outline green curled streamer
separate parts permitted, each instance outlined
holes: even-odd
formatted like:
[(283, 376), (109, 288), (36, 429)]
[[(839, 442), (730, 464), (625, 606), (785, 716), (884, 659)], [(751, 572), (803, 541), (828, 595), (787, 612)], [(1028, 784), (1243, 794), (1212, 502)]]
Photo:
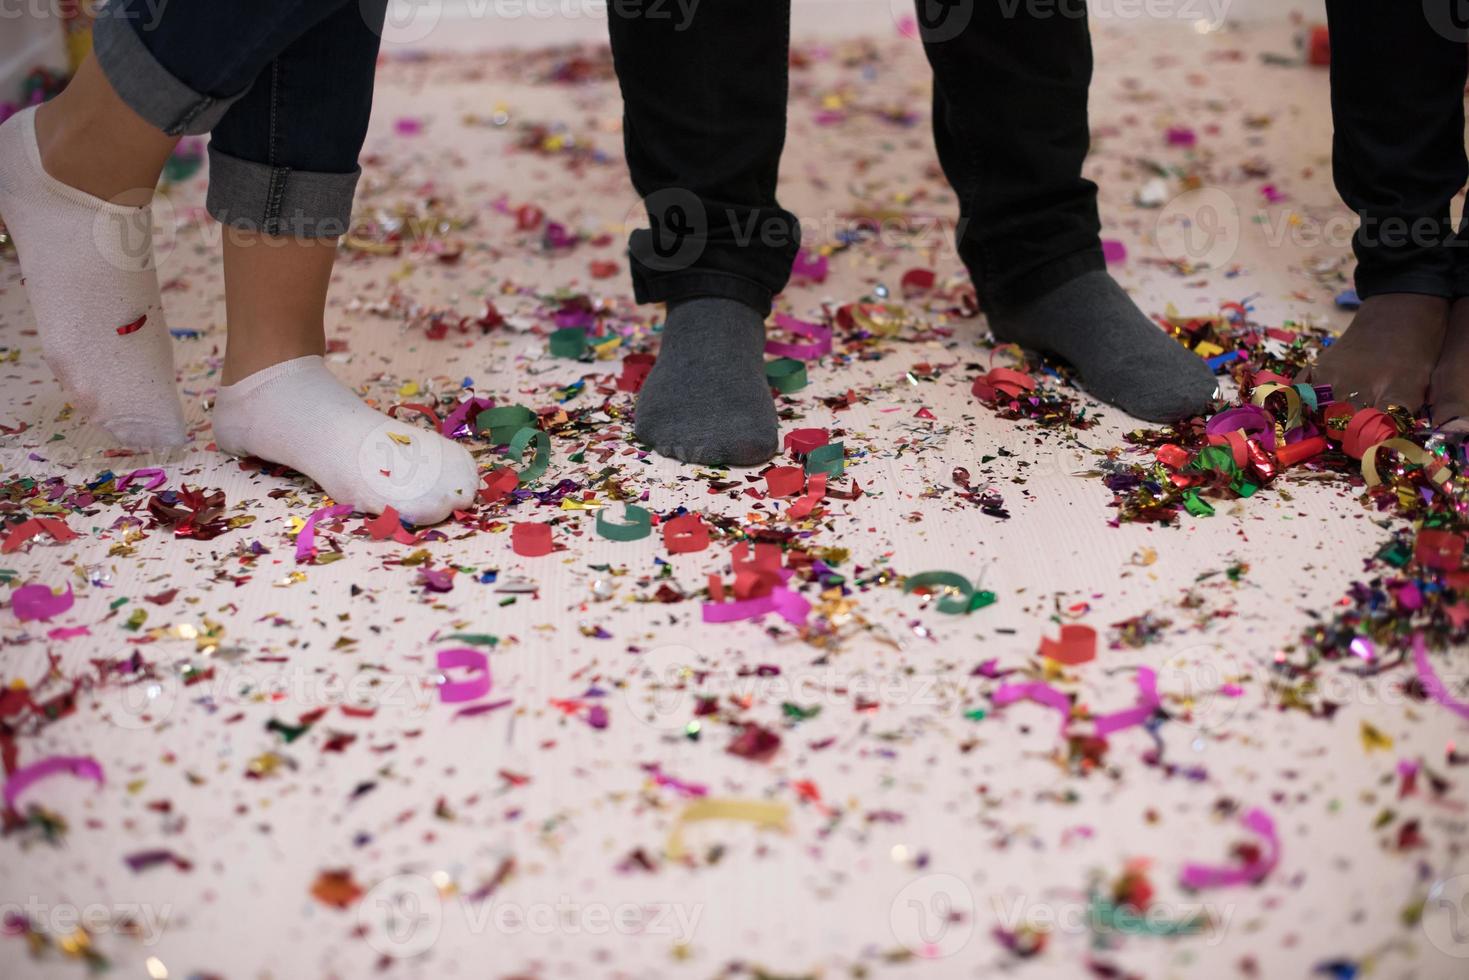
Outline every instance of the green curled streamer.
[(789, 394), (801, 390), (809, 383), (806, 368), (802, 362), (791, 358), (779, 358), (766, 364), (765, 371), (768, 383), (782, 394)]
[(567, 327), (555, 331), (550, 335), (549, 342), (550, 353), (555, 357), (575, 359), (579, 358), (587, 347), (587, 337), (585, 327)]
[(519, 405), (493, 407), (478, 414), (475, 422), (477, 430), (488, 435), (491, 442), (496, 445), (506, 444), (517, 435), (521, 429), (531, 425), (535, 419), (534, 413), (527, 407)]
[(936, 607), (940, 612), (953, 615), (962, 615), (995, 603), (997, 599), (995, 593), (988, 591), (976, 591), (968, 579), (956, 573), (944, 571), (931, 571), (909, 576), (904, 582), (905, 595), (919, 589), (933, 590), (941, 588), (959, 591), (959, 596), (941, 595)]
[(840, 478), (844, 472), (844, 445), (841, 441), (816, 447), (806, 455), (805, 471), (808, 476), (818, 473), (825, 473), (832, 478)]
[(638, 540), (651, 535), (651, 516), (650, 511), (628, 502), (625, 506), (623, 523), (618, 523), (608, 520), (606, 516), (608, 508), (603, 508), (597, 512), (596, 529), (600, 535), (614, 541), (627, 542)]
[(531, 464), (519, 472), (518, 481), (520, 485), (527, 485), (539, 479), (545, 472), (548, 467), (550, 458), (550, 441), (546, 433), (539, 429), (524, 427), (519, 430), (511, 440), (509, 444), (508, 454), (511, 459), (518, 462), (529, 444), (534, 440), (535, 446), (535, 454)]

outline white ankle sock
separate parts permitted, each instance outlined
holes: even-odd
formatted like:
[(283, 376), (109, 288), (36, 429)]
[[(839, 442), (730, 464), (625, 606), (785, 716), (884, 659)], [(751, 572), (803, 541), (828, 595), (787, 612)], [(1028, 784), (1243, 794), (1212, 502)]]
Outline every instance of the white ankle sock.
[(318, 355), (284, 361), (219, 390), (215, 401), (213, 427), (217, 446), (226, 453), (254, 456), (290, 467), (314, 479), (333, 500), (376, 515), (389, 505), (412, 524), (429, 524), (443, 520), (455, 509), (465, 509), (473, 502), (479, 483), (475, 461), (465, 448), (439, 434), (396, 421), (370, 408), (332, 375)]
[(34, 131), (34, 107), (17, 114), (0, 126), (0, 213), (16, 243), (27, 290), (47, 363), (69, 392), (74, 405), (121, 444), (135, 448), (165, 448), (184, 444), (188, 439), (176, 385), (171, 340), (164, 315), (151, 249), (151, 210), (114, 205), (55, 180), (44, 171)]

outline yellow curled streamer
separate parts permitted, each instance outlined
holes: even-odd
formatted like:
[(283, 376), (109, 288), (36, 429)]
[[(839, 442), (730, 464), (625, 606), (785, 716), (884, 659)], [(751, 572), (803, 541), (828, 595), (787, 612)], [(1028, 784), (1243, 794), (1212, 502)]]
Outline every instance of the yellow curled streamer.
[(1276, 383), (1270, 383), (1260, 386), (1254, 390), (1252, 397), (1253, 404), (1259, 407), (1264, 407), (1266, 400), (1272, 395), (1278, 392), (1282, 392), (1286, 395), (1287, 408), (1286, 431), (1293, 430), (1303, 424), (1304, 419), (1302, 402), (1299, 394), (1292, 386)]
[(754, 800), (726, 799), (700, 799), (690, 802), (679, 816), (666, 844), (668, 858), (679, 861), (687, 852), (683, 840), (683, 828), (690, 823), (711, 820), (729, 820), (753, 823), (762, 828), (788, 830), (789, 807), (785, 804)]
[[(1435, 459), (1433, 455), (1410, 441), (1400, 438), (1392, 438), (1373, 445), (1362, 456), (1362, 473), (1367, 486), (1376, 486), (1383, 482), (1377, 469), (1376, 456), (1380, 449), (1389, 449), (1410, 462), (1421, 466), (1441, 491), (1448, 492), (1446, 485), (1451, 475), (1450, 468)], [(1435, 462), (1440, 464), (1433, 468)]]

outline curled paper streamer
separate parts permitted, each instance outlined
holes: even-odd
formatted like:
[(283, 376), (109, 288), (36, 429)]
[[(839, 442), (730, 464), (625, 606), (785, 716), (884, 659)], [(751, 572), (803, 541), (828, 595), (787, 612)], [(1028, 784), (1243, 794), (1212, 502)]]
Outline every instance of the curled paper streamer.
[(597, 512), (596, 525), (597, 532), (603, 537), (620, 542), (628, 542), (643, 539), (651, 534), (651, 513), (647, 510), (634, 504), (625, 504), (623, 523), (613, 522), (606, 517), (608, 508), (603, 508)]
[(1077, 665), (1096, 659), (1097, 633), (1092, 627), (1078, 624), (1069, 624), (1061, 626), (1059, 638), (1042, 637), (1039, 648), (1040, 655), (1062, 664)]
[(69, 583), (63, 593), (55, 593), (49, 586), (42, 584), (31, 584), (15, 589), (11, 594), (11, 607), (18, 620), (22, 622), (41, 620), (48, 620), (69, 610), (74, 604), (74, 594)]
[(587, 337), (585, 328), (574, 326), (559, 329), (550, 334), (549, 345), (550, 352), (554, 357), (575, 359), (580, 357), (587, 347)]
[(1366, 408), (1353, 415), (1342, 435), (1342, 450), (1349, 456), (1356, 459), (1363, 459), (1372, 446), (1394, 439), (1399, 433), (1397, 425), (1386, 413), (1376, 409)]
[(1303, 404), (1299, 393), (1292, 385), (1272, 383), (1261, 385), (1255, 388), (1251, 400), (1254, 405), (1264, 407), (1268, 399), (1278, 393), (1284, 396), (1287, 407), (1287, 415), (1285, 426), (1287, 431), (1297, 428), (1303, 423)]
[[(1213, 441), (1213, 436), (1222, 438), (1232, 432), (1258, 433), (1261, 445), (1268, 451), (1273, 451), (1275, 447), (1274, 421), (1265, 410), (1257, 405), (1249, 405), (1229, 409), (1212, 417), (1206, 425), (1206, 431)], [(1245, 464), (1236, 453), (1236, 461), (1241, 465)]]
[(674, 518), (663, 525), (664, 547), (672, 554), (700, 552), (709, 546), (710, 539), (709, 529), (696, 513)]
[(829, 327), (800, 320), (783, 313), (777, 313), (774, 318), (777, 326), (789, 332), (813, 340), (812, 344), (794, 344), (768, 340), (764, 348), (766, 353), (780, 357), (808, 360), (816, 360), (831, 353), (833, 332)]
[(756, 618), (771, 612), (778, 613), (790, 622), (798, 625), (806, 623), (811, 605), (799, 594), (781, 585), (772, 589), (770, 593), (764, 596), (727, 602), (707, 602), (702, 607), (702, 620), (707, 623), (725, 623)]
[(1283, 469), (1315, 457), (1325, 451), (1328, 446), (1326, 438), (1322, 436), (1313, 436), (1287, 445), (1278, 449), (1276, 453), (1276, 460)]
[(825, 496), (828, 478), (825, 473), (816, 473), (809, 477), (806, 494), (800, 499), (792, 503), (787, 515), (795, 519), (802, 519), (810, 515)]
[(436, 657), (438, 670), (465, 669), (473, 674), (469, 679), (458, 681), (444, 680), (439, 686), (440, 701), (444, 703), (457, 703), (476, 700), (489, 692), (492, 687), (492, 678), (487, 657), (483, 652), (467, 647), (438, 651)]
[(807, 474), (824, 473), (830, 478), (838, 480), (844, 473), (844, 443), (836, 442), (816, 447), (807, 454), (805, 467)]
[(1062, 715), (1061, 728), (1064, 733), (1070, 719), (1071, 709), (1071, 699), (1064, 693), (1050, 685), (1037, 681), (1001, 685), (992, 695), (992, 703), (999, 707), (1023, 700), (1028, 700), (1040, 705), (1054, 709)]
[(487, 433), (490, 441), (497, 446), (509, 443), (522, 429), (534, 425), (536, 415), (528, 408), (521, 405), (493, 407), (481, 412), (476, 418), (475, 426), (480, 432)]
[(472, 396), (459, 403), (444, 420), (440, 428), (441, 434), (448, 438), (457, 438), (462, 435), (468, 434), (467, 419), (470, 413), (474, 412), (477, 416), (487, 410), (494, 407), (494, 400), (489, 398)]
[(62, 519), (42, 517), (34, 517), (14, 526), (0, 547), (0, 553), (10, 553), (15, 551), (32, 538), (44, 533), (57, 542), (65, 542), (75, 539), (78, 535)]
[(1378, 469), (1377, 456), (1382, 449), (1389, 449), (1411, 463), (1422, 467), (1432, 481), (1442, 490), (1451, 475), (1450, 468), (1424, 449), (1404, 439), (1392, 438), (1371, 446), (1362, 457), (1362, 473), (1367, 486), (1376, 486), (1382, 482)]
[(1138, 689), (1138, 704), (1133, 708), (1094, 717), (1095, 734), (1099, 736), (1104, 736), (1117, 731), (1143, 724), (1150, 718), (1161, 703), (1156, 688), (1156, 674), (1151, 668), (1141, 667), (1138, 671), (1136, 682)]
[(14, 809), (19, 797), (37, 783), (53, 776), (66, 773), (76, 777), (89, 779), (101, 786), (105, 783), (101, 766), (94, 758), (79, 756), (53, 756), (21, 768), (12, 773), (5, 782), (3, 794), (5, 804), (8, 809)]
[(337, 504), (318, 509), (307, 518), (297, 536), (295, 558), (298, 563), (312, 560), (315, 554), (315, 528), (320, 521), (350, 514), (353, 509), (351, 505)]
[(784, 804), (766, 801), (711, 798), (702, 798), (690, 801), (677, 819), (668, 839), (666, 851), (670, 860), (681, 860), (687, 853), (683, 840), (683, 830), (687, 824), (713, 820), (722, 820), (752, 823), (763, 829), (788, 830), (789, 807)]
[(1036, 387), (1036, 382), (1029, 373), (1009, 368), (995, 367), (974, 381), (971, 390), (974, 396), (985, 402), (994, 402), (1004, 398), (1013, 400), (1021, 397), (1026, 392), (1033, 391)]
[(528, 445), (534, 442), (535, 452), (532, 462), (521, 470), (518, 476), (518, 482), (522, 485), (532, 484), (543, 475), (548, 467), (550, 456), (550, 440), (545, 432), (536, 428), (525, 427), (519, 430), (509, 442), (508, 455), (513, 459), (519, 461)]
[(786, 450), (797, 456), (806, 455), (817, 448), (828, 443), (830, 438), (828, 431), (823, 428), (804, 428), (791, 431), (785, 436), (783, 444)]
[(788, 356), (766, 363), (765, 370), (768, 384), (782, 394), (791, 394), (804, 388), (809, 383), (805, 364)]
[(552, 534), (552, 529), (549, 524), (534, 522), (525, 522), (513, 525), (511, 532), (512, 548), (516, 554), (526, 557), (540, 557), (550, 553), (555, 549)]
[(1280, 853), (1279, 841), (1273, 821), (1264, 811), (1258, 808), (1253, 808), (1244, 815), (1242, 824), (1261, 838), (1265, 845), (1265, 852), (1259, 859), (1242, 866), (1212, 866), (1192, 863), (1185, 865), (1180, 874), (1180, 885), (1192, 890), (1253, 884), (1263, 879), (1278, 864)]
[(962, 615), (994, 603), (997, 599), (994, 593), (986, 591), (977, 591), (967, 578), (956, 573), (944, 571), (929, 571), (910, 576), (904, 582), (903, 591), (907, 594), (920, 590), (935, 592), (941, 589), (958, 591), (959, 596), (940, 594), (936, 607), (939, 612), (955, 615)]
[(1469, 705), (1453, 696), (1431, 665), (1422, 633), (1418, 632), (1413, 637), (1413, 656), (1420, 684), (1427, 695), (1447, 709), (1462, 718), (1469, 720)]
[(166, 482), (166, 475), (163, 469), (157, 468), (139, 468), (120, 478), (116, 483), (116, 488), (118, 492), (125, 490), (135, 481), (145, 479), (149, 482), (142, 488), (146, 491), (156, 490)]
[(789, 466), (775, 466), (766, 471), (767, 495), (773, 498), (782, 498), (796, 495), (802, 491), (805, 483), (805, 473), (801, 467)]

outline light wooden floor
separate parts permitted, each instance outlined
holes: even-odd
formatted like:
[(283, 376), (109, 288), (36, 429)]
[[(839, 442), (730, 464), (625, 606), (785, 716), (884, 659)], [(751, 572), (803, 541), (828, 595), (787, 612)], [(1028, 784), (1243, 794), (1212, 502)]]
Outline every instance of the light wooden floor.
[[(833, 631), (811, 644), (781, 620), (705, 627), (696, 601), (651, 602), (661, 583), (692, 592), (729, 563), (727, 545), (669, 559), (656, 539), (621, 545), (595, 536), (591, 512), (519, 506), (516, 520), (562, 518), (555, 555), (522, 560), (498, 528), (407, 546), (337, 532), (340, 561), (296, 566), (294, 535), (321, 500), (308, 483), (246, 471), (211, 450), (207, 409), (225, 336), (216, 230), (198, 217), (204, 183), (196, 177), (170, 195), (180, 229), (161, 258), (171, 327), (199, 331), (176, 345), (196, 444), (163, 464), (170, 483), (219, 488), (248, 525), (208, 542), (175, 541), (162, 529), (130, 542), (120, 505), (67, 518), (81, 538), (0, 558), (23, 581), (73, 585), (78, 603), (55, 626), (88, 626), (90, 635), (58, 641), (0, 609), (3, 679), (51, 694), (99, 661), (140, 654), (161, 673), (145, 710), (137, 686), (100, 685), (82, 695), (76, 714), (18, 741), (22, 763), (53, 754), (96, 756), (108, 782), (50, 781), (29, 795), (68, 821), (58, 846), (18, 832), (0, 841), (0, 902), (37, 902), (40, 920), (61, 929), (66, 907), (142, 907), (162, 923), (158, 937), (99, 930), (93, 943), (123, 977), (144, 976), (151, 957), (172, 976), (731, 976), (761, 968), (773, 976), (1080, 977), (1092, 958), (1145, 977), (1299, 977), (1324, 960), (1380, 955), (1378, 977), (1461, 977), (1469, 944), (1449, 942), (1441, 909), (1414, 927), (1401, 918), (1436, 879), (1465, 874), (1462, 774), (1442, 799), (1396, 798), (1399, 760), (1439, 763), (1464, 726), (1401, 694), (1401, 676), (1338, 685), (1334, 720), (1281, 710), (1271, 695), (1269, 661), (1340, 597), (1384, 535), (1344, 486), (1295, 480), (1175, 529), (1108, 525), (1110, 494), (1087, 471), (1136, 424), (1114, 412), (1078, 439), (997, 420), (968, 394), (973, 364), (989, 360), (981, 321), (951, 320), (951, 337), (879, 343), (872, 360), (821, 363), (786, 426), (842, 427), (862, 499), (834, 503), (807, 543), (844, 552), (851, 595), (822, 604)], [(365, 171), (363, 208), (442, 201), (449, 215), (473, 219), (461, 261), (355, 255), (340, 264), (328, 321), (333, 369), (383, 406), (459, 390), (547, 407), (554, 388), (618, 369), (550, 359), (542, 335), (549, 292), (567, 288), (610, 302), (634, 336), (655, 312), (632, 310), (621, 237), (636, 203), (621, 162), (618, 95), (604, 74), (580, 86), (543, 83), (558, 56), (469, 54), (384, 65)], [(1115, 272), (1148, 312), (1207, 313), (1248, 298), (1260, 323), (1344, 323), (1331, 302), (1347, 243), (1309, 238), (1341, 213), (1331, 185), (1325, 72), (1261, 64), (1261, 52), (1292, 52), (1286, 29), (1246, 33), (1099, 33), (1091, 173), (1102, 185), (1106, 234), (1131, 252)], [(889, 37), (808, 45), (796, 70), (782, 195), (819, 245), (863, 208), (951, 220), (955, 205), (935, 167), (927, 125), (927, 70), (916, 44)], [(1157, 644), (1107, 651), (1072, 676), (1098, 711), (1132, 704), (1132, 666), (1155, 666), (1167, 705), (1194, 718), (1161, 728), (1165, 758), (1198, 778), (1144, 763), (1155, 743), (1138, 729), (1114, 736), (1104, 769), (1078, 776), (1059, 763), (1054, 716), (1027, 704), (975, 719), (996, 683), (974, 673), (984, 660), (1020, 668), (1061, 621), (1108, 627), (1147, 612), (1168, 623)], [(0, 423), (28, 430), (0, 438), (2, 476), (84, 481), (160, 461), (105, 457), (98, 433), (70, 418), (42, 362), (15, 264), (0, 265)], [(710, 494), (708, 473), (622, 453), (623, 420), (592, 415), (585, 434), (555, 440), (550, 478), (585, 482), (608, 465), (661, 511), (678, 505), (748, 523), (769, 520), (750, 497)], [(1132, 203), (1153, 165), (1192, 172), (1228, 209), (1215, 268), (1183, 275), (1158, 263), (1160, 214)], [(961, 267), (943, 233), (915, 242), (897, 236), (834, 256), (828, 282), (791, 287), (782, 304), (796, 314), (858, 298), (920, 266), (957, 277)], [(1164, 917), (1207, 911), (1215, 926), (1189, 939), (1096, 934), (1079, 915), (1095, 875), (1110, 883), (1133, 861), (1145, 861)], [(1223, 862), (1247, 834), (1225, 811), (1268, 810), (1282, 833), (1282, 863), (1260, 887), (1189, 895), (1176, 884), (1185, 861)], [(493, 693), (511, 706), (460, 720), (435, 697), (433, 653), (461, 634), (495, 634)], [(669, 858), (670, 835), (687, 800), (647, 766), (723, 798), (762, 799), (790, 808), (785, 834), (720, 820), (687, 827), (688, 863)], [(963, 618), (942, 615), (892, 587), (891, 576), (937, 568), (982, 578), (999, 602)], [(557, 125), (601, 152), (578, 166), (515, 148), (520, 125)], [(477, 317), (489, 295), (511, 326), (429, 340), (416, 307)], [(525, 203), (588, 237), (568, 253), (549, 256), (511, 217)], [(0, 941), (9, 976), (82, 976), (86, 967), (55, 952), (33, 960), (16, 937)], [(1015, 920), (1058, 923), (1044, 953), (1019, 961), (992, 934)], [(776, 729), (784, 744), (767, 763), (727, 754), (736, 718)], [(955, 465), (1002, 493), (1010, 519), (990, 518), (952, 493)], [(312, 897), (313, 884), (341, 870), (366, 894), (338, 910)], [(425, 592), (409, 555), (421, 546), (435, 569), (459, 568), (449, 593)], [(124, 857), (159, 847), (193, 863), (131, 871)], [(566, 698), (606, 706), (605, 729), (562, 711)], [(1196, 209), (1188, 199), (1161, 212), (1165, 242)], [(1425, 848), (1398, 852), (1396, 828), (1419, 818)], [(294, 742), (266, 726), (327, 712)], [(696, 694), (724, 699), (691, 740)], [(1170, 125), (1198, 131), (1195, 152), (1164, 145)], [(627, 905), (646, 912), (631, 936), (607, 925)], [(866, 400), (838, 414), (820, 401), (850, 390)], [(919, 115), (908, 128), (866, 111), (889, 106)], [(1369, 753), (1359, 732), (1367, 722), (1394, 742)], [(176, 679), (184, 665), (215, 672), (192, 686)], [(846, 108), (846, 122), (819, 125), (821, 106)], [(616, 261), (618, 275), (593, 280), (591, 262)], [(938, 368), (937, 381), (909, 380), (920, 363)], [(343, 701), (375, 707), (371, 718), (343, 712)], [(821, 712), (797, 723), (784, 704)]]

